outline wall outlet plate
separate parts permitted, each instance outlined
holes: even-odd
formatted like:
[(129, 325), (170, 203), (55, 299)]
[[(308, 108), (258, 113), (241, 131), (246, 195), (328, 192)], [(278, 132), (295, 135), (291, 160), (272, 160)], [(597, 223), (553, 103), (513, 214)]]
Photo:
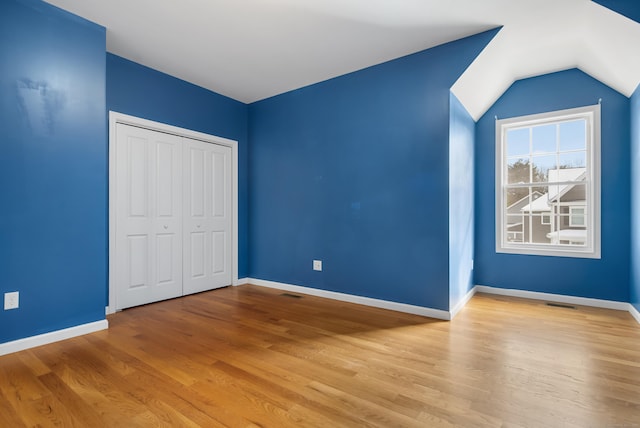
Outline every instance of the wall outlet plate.
[(17, 292), (8, 292), (4, 294), (4, 310), (17, 309), (19, 306), (19, 292), (15, 291)]
[(320, 260), (313, 260), (313, 270), (316, 271), (322, 271), (322, 261)]

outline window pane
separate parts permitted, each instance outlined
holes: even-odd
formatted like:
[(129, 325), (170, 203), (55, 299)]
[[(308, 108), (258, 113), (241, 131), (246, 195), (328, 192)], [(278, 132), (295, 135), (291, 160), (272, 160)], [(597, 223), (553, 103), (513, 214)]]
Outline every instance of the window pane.
[(559, 202), (560, 205), (564, 207), (563, 213), (569, 214), (569, 207), (573, 210), (580, 208), (584, 208), (586, 205), (586, 184), (571, 184), (573, 185), (556, 186), (561, 188), (558, 197), (552, 202)]
[(531, 238), (531, 242), (538, 244), (549, 244), (551, 243), (550, 239), (547, 235), (551, 232), (551, 226), (548, 224), (543, 224), (541, 215), (533, 215), (531, 221), (532, 229)]
[(552, 124), (550, 125), (546, 125), (533, 127), (532, 131), (533, 153), (557, 152), (556, 135), (557, 124)]
[(515, 209), (515, 212), (520, 212), (520, 208), (524, 203), (524, 205), (528, 204), (528, 188), (506, 188), (506, 206), (509, 212), (513, 209)]
[(545, 190), (544, 186), (537, 187), (530, 186), (532, 187), (508, 187), (505, 189), (505, 193), (507, 200), (507, 214), (520, 214), (526, 212), (531, 209), (535, 209), (536, 205), (542, 203), (543, 206), (547, 206), (543, 199), (539, 201), (537, 200), (542, 197)]
[(557, 159), (555, 154), (553, 155), (533, 156), (532, 173), (533, 182), (548, 182), (548, 171), (551, 169), (556, 169), (556, 163)]
[(523, 215), (507, 215), (506, 218), (505, 231), (505, 235), (508, 242), (523, 242)]
[[(549, 170), (549, 183), (562, 182), (581, 182), (585, 181), (585, 168), (566, 168), (568, 169)], [(549, 193), (550, 199), (554, 199), (556, 195), (561, 194), (570, 184), (564, 184), (562, 185), (553, 185), (549, 186)]]
[(570, 227), (586, 227), (585, 208), (570, 207)]
[(529, 142), (529, 128), (524, 128), (522, 129), (515, 129), (507, 131), (507, 148), (506, 152), (508, 157), (517, 156), (528, 155), (530, 151)]
[(514, 158), (508, 160), (508, 184), (529, 183), (530, 181), (530, 164), (528, 158)]
[(547, 243), (550, 241), (545, 237), (550, 230), (550, 225), (543, 225), (543, 214), (546, 214), (548, 221), (549, 213), (549, 207), (547, 203), (546, 186), (535, 187), (531, 186), (526, 188), (507, 189), (507, 192), (512, 191), (519, 191), (518, 200), (507, 208), (505, 230), (506, 232), (507, 242), (518, 243)]
[(582, 119), (573, 121), (560, 124), (560, 151), (582, 149), (586, 149), (586, 121)]
[(520, 214), (510, 214), (508, 213), (506, 217), (506, 225), (508, 230), (513, 230), (517, 229), (521, 230), (521, 226), (523, 221), (523, 216)]
[(580, 152), (561, 153), (559, 156), (559, 165), (561, 169), (578, 168), (585, 168), (586, 164), (586, 151), (578, 151)]
[(577, 245), (584, 246), (588, 238), (588, 226), (586, 213), (587, 209), (586, 193), (587, 188), (586, 184), (575, 184), (577, 185), (561, 186), (564, 187), (556, 199), (556, 203), (558, 206), (559, 213), (553, 229), (554, 238), (558, 244), (573, 246)]

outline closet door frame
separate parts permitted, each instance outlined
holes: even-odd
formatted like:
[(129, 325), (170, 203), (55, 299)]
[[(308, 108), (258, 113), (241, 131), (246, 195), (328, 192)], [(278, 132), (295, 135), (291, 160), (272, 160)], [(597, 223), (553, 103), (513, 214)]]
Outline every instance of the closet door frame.
[(203, 133), (132, 116), (110, 110), (109, 115), (109, 241), (109, 304), (106, 308), (106, 314), (115, 313), (116, 303), (116, 262), (116, 203), (117, 199), (116, 188), (116, 139), (117, 135), (116, 124), (124, 124), (198, 140), (231, 148), (231, 192), (232, 196), (231, 215), (232, 226), (231, 231), (232, 236), (231, 255), (232, 283), (233, 287), (239, 284), (238, 279), (238, 142), (236, 141)]

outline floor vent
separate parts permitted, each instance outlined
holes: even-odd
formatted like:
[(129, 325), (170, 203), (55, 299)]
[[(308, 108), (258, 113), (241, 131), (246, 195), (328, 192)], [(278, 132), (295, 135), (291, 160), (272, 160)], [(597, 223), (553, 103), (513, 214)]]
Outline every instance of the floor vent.
[(282, 293), (281, 296), (292, 298), (294, 298), (298, 299), (302, 297), (303, 296), (287, 293)]
[(559, 303), (547, 302), (547, 306), (562, 308), (571, 309), (576, 309), (576, 307), (571, 305), (563, 304)]

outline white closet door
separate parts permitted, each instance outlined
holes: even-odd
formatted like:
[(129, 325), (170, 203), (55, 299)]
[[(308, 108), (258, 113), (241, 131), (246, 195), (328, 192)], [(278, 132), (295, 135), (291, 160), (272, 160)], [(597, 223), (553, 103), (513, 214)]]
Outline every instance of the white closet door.
[(116, 153), (116, 310), (180, 296), (183, 292), (182, 279), (182, 214), (183, 210), (182, 191), (182, 144), (180, 137), (126, 125), (117, 124)]
[(231, 268), (231, 225), (231, 200), (231, 148), (190, 139), (183, 138), (184, 152), (184, 228), (183, 291), (185, 295), (230, 285), (232, 281)]

